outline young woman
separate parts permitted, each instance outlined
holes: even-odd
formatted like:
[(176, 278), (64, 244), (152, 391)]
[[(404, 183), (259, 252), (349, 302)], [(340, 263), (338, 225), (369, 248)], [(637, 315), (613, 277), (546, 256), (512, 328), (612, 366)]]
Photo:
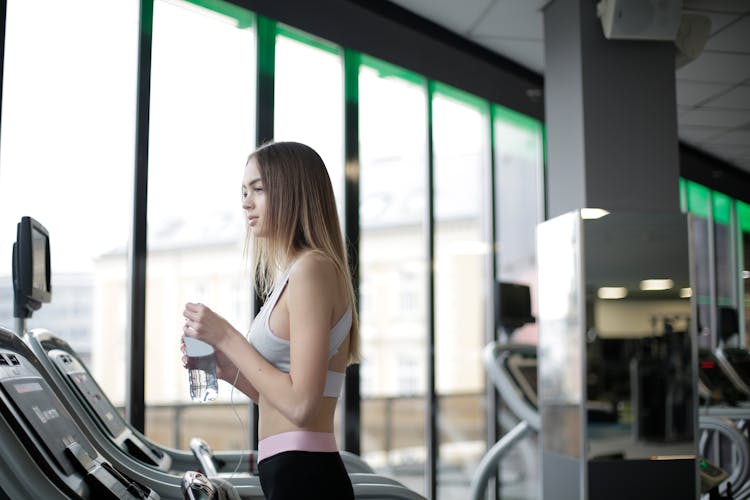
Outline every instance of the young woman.
[(217, 374), (253, 399), (260, 406), (258, 464), (261, 484), (267, 499), (353, 499), (352, 486), (339, 454), (333, 432), (333, 417), (347, 364), (358, 361), (358, 332), (353, 290), (332, 188), (324, 162), (313, 149), (300, 143), (280, 142), (262, 146), (249, 156), (242, 183), (242, 206), (247, 217), (248, 237), (252, 239), (253, 268), (257, 290), (265, 299), (262, 309), (254, 319), (247, 339), (225, 320), (206, 306), (198, 303), (186, 303), (184, 334), (204, 341), (214, 346), (217, 356)]

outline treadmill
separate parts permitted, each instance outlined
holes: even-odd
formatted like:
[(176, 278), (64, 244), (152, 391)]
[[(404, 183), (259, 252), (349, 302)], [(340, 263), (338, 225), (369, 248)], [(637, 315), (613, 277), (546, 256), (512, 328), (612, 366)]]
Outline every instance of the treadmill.
[[(99, 441), (107, 441), (135, 460), (145, 465), (165, 472), (172, 471), (182, 472), (200, 468), (208, 476), (231, 477), (233, 483), (255, 467), (249, 463), (249, 453), (240, 451), (223, 451), (213, 452), (203, 440), (196, 438), (191, 439), (191, 452), (170, 448), (154, 442), (134, 428), (119, 413), (71, 346), (48, 330), (42, 329), (33, 329), (25, 335), (24, 339), (59, 388), (63, 398), (68, 399), (82, 421), (94, 426)], [(356, 454), (340, 451), (343, 460), (349, 474), (374, 474), (373, 469)], [(235, 469), (246, 472), (233, 473)]]
[(747, 394), (738, 386), (734, 383), (733, 378), (724, 370), (724, 365), (717, 354), (707, 349), (699, 349), (698, 391), (701, 399), (701, 405), (699, 409), (700, 415), (705, 415), (726, 418), (740, 423), (750, 419), (750, 401)]
[(499, 462), (521, 441), (532, 432), (538, 433), (542, 425), (537, 404), (537, 369), (536, 346), (513, 344), (504, 345), (496, 342), (491, 342), (482, 350), (482, 357), (488, 376), (513, 414), (519, 418), (519, 422), (489, 449), (480, 462), (471, 482), (471, 500), (481, 500), (485, 498), (487, 482), (495, 476)]
[[(487, 374), (507, 405), (520, 421), (488, 450), (480, 462), (471, 483), (471, 500), (485, 500), (487, 482), (495, 476), (500, 461), (524, 438), (532, 432), (539, 432), (541, 428), (540, 415), (538, 409), (537, 361), (536, 346), (491, 342), (482, 350), (482, 358)], [(747, 486), (745, 496), (737, 496), (736, 499), (750, 499), (750, 485), (744, 485), (750, 475), (750, 449), (744, 436), (733, 424), (722, 418), (701, 415), (700, 420), (700, 430), (710, 434), (722, 436), (743, 452), (737, 456), (735, 467), (731, 474), (702, 458), (699, 462), (699, 469), (703, 493), (718, 492), (720, 488), (725, 488), (727, 479), (741, 486)], [(701, 442), (701, 449), (707, 443)]]
[(715, 351), (716, 357), (724, 370), (734, 383), (746, 396), (750, 396), (750, 352), (746, 349), (738, 347), (728, 347), (732, 340), (739, 341), (739, 323), (737, 309), (733, 307), (719, 306), (717, 322), (719, 338), (719, 346)]
[[(210, 495), (188, 495), (193, 490), (191, 482), (206, 478), (189, 470), (181, 477), (150, 468), (131, 459), (121, 452), (117, 456), (99, 447), (99, 443), (89, 439), (87, 430), (82, 429), (56, 393), (37, 357), (20, 338), (8, 329), (0, 327), (0, 438), (3, 444), (0, 454), (0, 497), (17, 498), (131, 500), (147, 500), (192, 498), (213, 499)], [(351, 474), (356, 499), (405, 500), (425, 500), (422, 496), (391, 479), (370, 474)], [(264, 500), (262, 490), (255, 476), (236, 477), (232, 481), (232, 490), (243, 500)]]
[[(72, 348), (64, 341), (46, 329), (34, 329), (24, 336), (25, 341), (38, 358), (56, 384), (66, 388), (65, 396), (69, 396), (71, 404), (78, 404), (76, 411), (89, 417), (90, 422), (118, 448), (142, 463), (164, 472), (193, 470), (202, 467), (194, 453), (168, 448), (154, 443), (128, 423), (110, 401)], [(241, 461), (242, 470), (249, 470), (248, 455), (238, 452), (213, 455), (213, 465), (217, 471), (222, 472), (231, 467), (230, 472)]]
[(731, 347), (720, 347), (715, 353), (717, 359), (724, 370), (738, 388), (746, 395), (750, 395), (750, 353), (746, 349)]
[(84, 435), (44, 377), (35, 357), (13, 332), (0, 326), (0, 432), (3, 444), (0, 456), (3, 466), (0, 475), (3, 479), (1, 486), (5, 494), (12, 498), (48, 498), (153, 500), (161, 498), (156, 491), (117, 470)]
[[(25, 411), (5, 414), (8, 423), (21, 422), (24, 416), (31, 431), (38, 429), (36, 442), (21, 438), (19, 442), (33, 444), (28, 449), (33, 456), (36, 448), (48, 451), (50, 464), (57, 457), (58, 468), (68, 466), (61, 474), (67, 474), (71, 466), (64, 460), (66, 456), (84, 472), (89, 471), (98, 482), (86, 475), (71, 479), (73, 493), (68, 495), (40, 494), (33, 498), (92, 498), (85, 486), (92, 483), (96, 489), (94, 498), (126, 498), (149, 498), (191, 498), (213, 499), (221, 489), (232, 497), (248, 500), (258, 500), (264, 498), (257, 476), (243, 474), (232, 478), (231, 484), (218, 477), (213, 482), (192, 470), (197, 465), (195, 459), (187, 460), (190, 454), (174, 450), (188, 470), (181, 476), (170, 473), (176, 464), (173, 458), (125, 423), (69, 346), (45, 331), (47, 344), (56, 348), (67, 347), (50, 359), (33, 334), (26, 334), (26, 342), (9, 330), (4, 330), (0, 347), (9, 349), (0, 361), (1, 375), (7, 375), (8, 384), (14, 384), (21, 365), (34, 377), (28, 385), (4, 387), (6, 397), (23, 402), (24, 398), (51, 398), (49, 405), (50, 414), (35, 412), (43, 406), (34, 404)], [(17, 240), (13, 248), (14, 315), (17, 319), (16, 331), (26, 333), (25, 322), (45, 302), (51, 302), (51, 277), (49, 236), (45, 228), (31, 217), (23, 217), (17, 228)], [(394, 480), (372, 474), (351, 473), (356, 498), (423, 500), (421, 496)], [(195, 446), (194, 453), (209, 471), (215, 463), (207, 446)], [(43, 434), (46, 428), (57, 432), (60, 423), (66, 424), (58, 444), (52, 436)], [(3, 454), (3, 462), (11, 465), (6, 470), (15, 470), (16, 456)], [(105, 487), (115, 488), (114, 497), (98, 492)], [(360, 459), (359, 468), (369, 468)], [(57, 368), (55, 360), (63, 367), (62, 372)], [(0, 484), (0, 493), (6, 494), (4, 487)], [(44, 425), (36, 424), (35, 415)], [(36, 347), (35, 353), (28, 345)], [(7, 482), (14, 482), (11, 475)]]

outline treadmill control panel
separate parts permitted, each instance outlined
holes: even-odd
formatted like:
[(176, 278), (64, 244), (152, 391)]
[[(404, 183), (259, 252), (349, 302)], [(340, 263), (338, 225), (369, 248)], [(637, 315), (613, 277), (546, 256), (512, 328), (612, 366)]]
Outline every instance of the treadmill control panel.
[(0, 410), (28, 451), (41, 463), (48, 464), (50, 478), (73, 489), (76, 495), (82, 494), (74, 484), (87, 483), (89, 491), (84, 497), (107, 500), (126, 499), (131, 500), (160, 498), (155, 492), (128, 479), (103, 460), (82, 432), (67, 410), (37, 369), (24, 355), (0, 347)]
[(116, 438), (126, 429), (117, 411), (95, 382), (91, 378), (86, 370), (75, 357), (61, 350), (49, 351), (48, 356), (62, 373), (75, 388), (83, 396), (112, 436)]
[(23, 416), (35, 434), (39, 442), (53, 459), (56, 465), (67, 475), (73, 474), (74, 470), (70, 461), (65, 455), (65, 448), (75, 442), (80, 443), (89, 454), (95, 454), (89, 443), (80, 432), (70, 415), (57, 398), (50, 397), (52, 390), (31, 364), (21, 355), (0, 351), (0, 356), (12, 363), (8, 366), (0, 365), (0, 385), (6, 396)]

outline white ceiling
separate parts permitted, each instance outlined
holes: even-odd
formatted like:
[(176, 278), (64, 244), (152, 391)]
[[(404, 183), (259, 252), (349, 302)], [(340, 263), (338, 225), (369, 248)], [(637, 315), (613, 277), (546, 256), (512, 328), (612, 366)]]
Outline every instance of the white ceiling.
[[(679, 137), (684, 142), (750, 172), (750, 0), (683, 0), (684, 13), (698, 13), (710, 17), (712, 22), (711, 35), (701, 56), (676, 71), (676, 85)], [(543, 8), (550, 0), (389, 0), (392, 2), (541, 74), (544, 72)]]

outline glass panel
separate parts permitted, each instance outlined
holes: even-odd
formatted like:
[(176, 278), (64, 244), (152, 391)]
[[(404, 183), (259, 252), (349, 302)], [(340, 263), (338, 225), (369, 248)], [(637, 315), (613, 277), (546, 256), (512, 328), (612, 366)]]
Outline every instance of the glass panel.
[(435, 313), (436, 339), (435, 343), (436, 389), (439, 395), (439, 449), (438, 492), (442, 498), (460, 498), (468, 496), (471, 471), (484, 452), (484, 373), (480, 355), (485, 335), (485, 320), (486, 260), (489, 247), (485, 235), (487, 160), (489, 149), (486, 139), (488, 135), (486, 114), (460, 100), (441, 94), (435, 94), (433, 101), (435, 228)]
[(699, 347), (712, 349), (711, 322), (711, 294), (710, 271), (711, 262), (709, 258), (709, 221), (701, 216), (695, 215), (690, 218), (692, 246), (692, 262), (693, 288), (690, 292), (695, 298), (697, 317), (695, 321), (697, 328), (697, 340)]
[[(731, 199), (722, 193), (712, 192), (714, 231), (714, 240), (716, 283), (716, 302), (718, 308), (735, 308), (735, 284), (736, 272), (734, 263), (734, 255), (730, 225), (731, 213)], [(721, 325), (717, 325), (719, 329), (719, 339), (722, 339)]]
[[(148, 254), (146, 369), (147, 433), (156, 439), (170, 433), (167, 422), (159, 418), (158, 405), (189, 401), (187, 372), (181, 366), (178, 344), (183, 323), (182, 312), (187, 301), (206, 303), (242, 332), (246, 331), (250, 321), (251, 280), (243, 273), (242, 250), (244, 238), (244, 222), (240, 205), (240, 186), (246, 159), (254, 146), (255, 85), (254, 32), (252, 28), (238, 28), (237, 20), (188, 3), (171, 1), (155, 1), (154, 14), (150, 128), (148, 222), (149, 227)], [(220, 381), (219, 400), (247, 401), (245, 396)], [(240, 435), (246, 428), (226, 409), (227, 419), (235, 422), (236, 432), (224, 432), (225, 440)], [(216, 449), (228, 448), (231, 443), (217, 438), (209, 443)], [(238, 405), (237, 411), (246, 412), (246, 405)]]
[[(498, 281), (528, 286), (531, 299), (531, 314), (537, 316), (537, 281), (535, 235), (536, 225), (544, 219), (542, 207), (543, 143), (542, 128), (539, 122), (497, 105), (494, 109), (494, 153), (496, 169), (495, 191), (495, 213), (496, 235), (500, 250), (496, 252)], [(538, 443), (536, 433), (532, 433), (503, 460), (504, 475), (523, 479), (519, 481), (506, 481), (502, 486), (503, 494), (521, 498), (530, 499), (538, 497)], [(528, 323), (512, 331), (500, 331), (497, 335), (514, 343), (536, 344), (538, 340), (538, 323)], [(497, 414), (502, 434), (510, 430), (515, 421), (504, 408)]]
[[(4, 275), (0, 284), (0, 323), (13, 327), (10, 267), (12, 242), (16, 240), (16, 224), (25, 214), (34, 217), (50, 231), (53, 294), (51, 304), (46, 304), (29, 320), (28, 327), (47, 327), (72, 345), (92, 370), (109, 395), (119, 403), (123, 400), (125, 309), (126, 248), (129, 236), (133, 182), (138, 12), (138, 1), (102, 2), (95, 0), (8, 0), (7, 8), (2, 127), (0, 165), (0, 260)], [(108, 374), (120, 377), (116, 380), (107, 379)], [(109, 363), (106, 352), (115, 358)]]
[(360, 371), (362, 402), (361, 448), (364, 458), (378, 471), (393, 477), (424, 495), (425, 429), (426, 270), (424, 232), (426, 162), (426, 100), (423, 86), (394, 76), (380, 66), (378, 70), (362, 65), (359, 73), (361, 185), (360, 190), (360, 320), (363, 360)]
[(750, 205), (736, 201), (738, 225), (740, 229), (739, 236), (740, 257), (742, 260), (738, 267), (742, 275), (741, 295), (742, 301), (739, 307), (741, 312), (740, 319), (744, 319), (744, 325), (741, 324), (741, 330), (740, 332), (742, 340), (741, 345), (747, 348), (750, 344), (750, 337), (748, 334), (750, 331)]
[[(496, 234), (501, 250), (497, 252), (498, 279), (507, 282), (519, 283), (531, 287), (532, 314), (536, 315), (536, 305), (533, 300), (536, 296), (536, 264), (535, 231), (537, 224), (543, 220), (543, 207), (539, 200), (543, 198), (543, 141), (541, 124), (537, 121), (501, 107), (495, 107), (494, 136), (496, 175), (495, 197), (496, 203)], [(513, 342), (536, 343), (537, 329), (536, 323), (530, 323), (516, 331), (513, 336)]]
[(280, 34), (276, 38), (274, 139), (278, 141), (292, 141), (304, 143), (316, 150), (326, 164), (333, 187), (343, 224), (344, 149), (343, 144), (343, 65), (340, 55)]

